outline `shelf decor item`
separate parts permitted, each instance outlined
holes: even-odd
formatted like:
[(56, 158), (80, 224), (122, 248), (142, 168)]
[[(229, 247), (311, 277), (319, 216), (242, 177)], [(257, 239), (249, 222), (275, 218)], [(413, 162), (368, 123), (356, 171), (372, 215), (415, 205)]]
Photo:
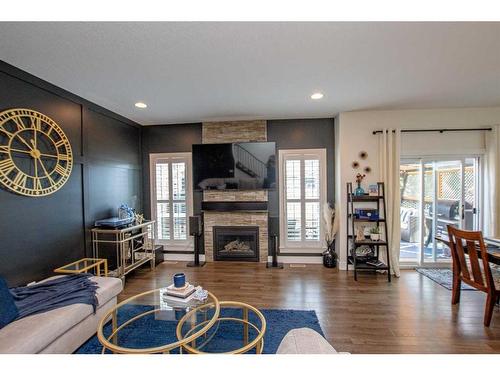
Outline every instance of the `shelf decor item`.
[(185, 279), (185, 274), (183, 273), (178, 273), (173, 276), (173, 280), (175, 288), (183, 288), (185, 285), (186, 280)]
[(364, 232), (365, 227), (364, 226), (360, 226), (357, 228), (356, 237), (356, 241), (358, 241), (360, 242), (365, 240), (365, 236)]
[(354, 195), (359, 196), (363, 196), (365, 193), (364, 189), (361, 186), (361, 184), (366, 175), (358, 173), (356, 176), (356, 179), (357, 187), (354, 193)]
[(379, 195), (378, 186), (377, 184), (370, 184), (368, 188), (368, 192), (369, 196), (377, 196)]
[(370, 237), (372, 241), (379, 241), (380, 239), (380, 228), (377, 226), (370, 229)]
[(365, 245), (361, 246), (356, 248), (357, 249), (352, 249), (351, 254), (351, 256), (355, 256), (357, 260), (357, 261), (361, 262), (366, 261), (373, 258), (375, 254), (373, 248), (369, 246)]
[(142, 214), (137, 214), (136, 212), (135, 216), (135, 220), (136, 224), (140, 225), (141, 224), (144, 222), (144, 215)]
[(327, 249), (323, 253), (323, 265), (328, 268), (335, 268), (337, 265), (338, 254), (336, 253), (335, 246), (335, 238), (339, 228), (339, 219), (337, 213), (338, 206), (334, 208), (327, 202), (324, 206), (323, 214), (323, 218), (325, 234), (325, 240), (327, 245)]
[(124, 219), (131, 218), (133, 219), (135, 217), (135, 213), (134, 209), (133, 209), (126, 204), (123, 204), (119, 206), (118, 213), (119, 219)]
[(379, 214), (377, 209), (369, 208), (355, 208), (354, 211), (354, 218), (364, 220), (371, 221), (375, 221), (379, 219)]

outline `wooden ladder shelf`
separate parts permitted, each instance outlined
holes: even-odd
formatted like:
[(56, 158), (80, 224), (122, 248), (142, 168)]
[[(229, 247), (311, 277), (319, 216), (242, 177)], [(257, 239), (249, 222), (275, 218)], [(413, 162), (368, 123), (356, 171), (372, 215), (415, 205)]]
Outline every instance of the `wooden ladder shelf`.
[[(391, 282), (390, 265), (390, 253), (389, 242), (387, 236), (386, 207), (384, 182), (377, 183), (378, 191), (376, 196), (366, 194), (357, 196), (353, 192), (353, 185), (349, 182), (347, 185), (347, 205), (348, 209), (347, 216), (347, 236), (346, 257), (347, 261), (346, 266), (348, 272), (350, 264), (354, 269), (354, 278), (357, 282), (357, 271), (376, 271), (383, 270), (387, 271), (388, 282)], [(368, 235), (362, 240), (358, 241), (356, 234), (356, 223), (375, 223), (379, 228), (382, 226), (381, 236), (380, 240), (372, 241)], [(369, 203), (376, 208), (378, 215), (377, 219), (360, 218), (355, 215), (355, 205), (360, 203)], [(363, 246), (368, 246), (372, 249), (374, 254), (371, 258), (361, 257), (357, 254), (356, 249)], [(375, 265), (365, 263), (372, 261), (380, 261), (379, 257), (381, 249), (385, 249), (386, 254), (387, 264)]]

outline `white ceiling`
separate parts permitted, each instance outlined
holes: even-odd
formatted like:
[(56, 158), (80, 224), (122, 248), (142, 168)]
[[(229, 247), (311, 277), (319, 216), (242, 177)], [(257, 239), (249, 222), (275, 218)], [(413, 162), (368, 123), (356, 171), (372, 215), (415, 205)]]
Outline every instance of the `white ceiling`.
[[(185, 23), (5, 23), (0, 23), (0, 59), (144, 125), (170, 123), (196, 122), (204, 120), (302, 118), (327, 117), (343, 111), (385, 109), (494, 106), (500, 105), (500, 23)], [(315, 90), (325, 93), (323, 100), (313, 101), (309, 97)], [(136, 101), (144, 101), (149, 107), (143, 111), (134, 107)]]

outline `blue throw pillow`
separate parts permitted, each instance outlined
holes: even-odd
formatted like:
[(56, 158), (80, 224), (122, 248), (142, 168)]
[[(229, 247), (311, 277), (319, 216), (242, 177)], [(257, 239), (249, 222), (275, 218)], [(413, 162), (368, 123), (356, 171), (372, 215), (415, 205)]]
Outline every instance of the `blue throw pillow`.
[(16, 319), (18, 315), (18, 310), (15, 304), (14, 299), (8, 288), (7, 284), (4, 279), (0, 276), (0, 329), (2, 328)]

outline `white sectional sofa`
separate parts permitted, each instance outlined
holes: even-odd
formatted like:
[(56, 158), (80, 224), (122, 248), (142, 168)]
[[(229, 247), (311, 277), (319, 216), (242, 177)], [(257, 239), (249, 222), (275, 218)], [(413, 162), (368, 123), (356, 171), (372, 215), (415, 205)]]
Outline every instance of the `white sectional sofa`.
[(315, 331), (309, 328), (299, 328), (297, 329), (293, 329), (288, 332), (282, 340), (277, 350), (276, 354), (350, 354), (346, 352), (337, 352), (328, 342), (325, 338)]
[(98, 283), (97, 293), (98, 307), (94, 315), (92, 306), (84, 304), (75, 304), (56, 309), (43, 313), (29, 316), (11, 323), (0, 330), (0, 353), (23, 353), (27, 354), (42, 353), (72, 353), (87, 340), (96, 333), (98, 324), (103, 315), (117, 304), (117, 296), (123, 289), (121, 280), (117, 278), (105, 277), (94, 277), (90, 279)]

